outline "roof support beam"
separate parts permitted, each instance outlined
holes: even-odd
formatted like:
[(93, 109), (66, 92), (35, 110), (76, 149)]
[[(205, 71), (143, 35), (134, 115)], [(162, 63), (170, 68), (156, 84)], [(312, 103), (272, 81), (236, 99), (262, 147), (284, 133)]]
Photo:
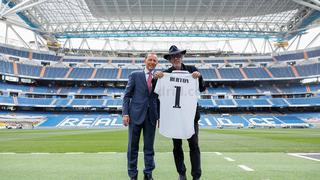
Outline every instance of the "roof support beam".
[(311, 46), (320, 36), (320, 31), (312, 40), (305, 48), (307, 48)]
[(2, 13), (3, 15), (3, 13), (6, 9), (6, 8), (10, 6), (8, 6), (10, 2), (10, 0), (2, 7), (2, 8), (0, 12), (0, 17)]
[(27, 44), (19, 34), (18, 32), (17, 34), (17, 32), (12, 26), (7, 24), (7, 25), (15, 34), (19, 39), (25, 46), (25, 47), (30, 48), (30, 45), (29, 47), (28, 42)]
[(34, 31), (33, 33), (35, 41), (36, 49), (39, 50), (39, 46), (37, 38), (37, 35)]
[(5, 27), (5, 44), (8, 44), (8, 24), (6, 24)]
[(299, 35), (298, 41), (296, 46), (296, 50), (298, 50), (300, 43), (302, 35)]
[(2, 17), (12, 14), (28, 9), (43, 3), (49, 0), (40, 0), (37, 2), (35, 2), (25, 6), (25, 4), (26, 4), (32, 1), (33, 0), (26, 0), (22, 2), (13, 7), (14, 8), (9, 9), (1, 14), (0, 16)]
[(318, 6), (302, 0), (292, 0), (297, 3), (308, 7), (316, 10), (320, 11), (320, 7), (318, 4)]
[(311, 1), (318, 5), (319, 7), (320, 5), (320, 0), (309, 0)]
[(13, 7), (14, 8), (9, 9), (1, 14), (0, 16), (3, 17), (7, 15), (8, 14), (9, 14), (14, 11), (20, 8), (21, 7), (23, 7), (23, 5), (33, 0), (26, 0), (22, 2)]

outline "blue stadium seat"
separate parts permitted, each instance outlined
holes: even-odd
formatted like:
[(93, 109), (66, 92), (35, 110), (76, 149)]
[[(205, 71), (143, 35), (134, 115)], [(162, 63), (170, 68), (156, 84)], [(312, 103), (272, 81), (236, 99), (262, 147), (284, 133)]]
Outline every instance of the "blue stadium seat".
[(309, 58), (320, 57), (320, 47), (319, 49), (310, 51), (307, 51), (308, 56)]
[(286, 101), (289, 102), (289, 105), (294, 106), (320, 106), (320, 97), (314, 97), (310, 98), (287, 98)]
[(221, 68), (219, 69), (218, 69), (222, 78), (225, 79), (244, 79), (244, 78), (241, 73), (239, 69), (240, 68)]
[(320, 73), (320, 63), (315, 63), (317, 64), (310, 64), (306, 65), (296, 66), (296, 68), (300, 76), (306, 76), (319, 75)]
[(39, 107), (50, 106), (53, 100), (52, 98), (27, 98), (19, 97), (17, 98), (18, 102), (18, 105), (21, 106), (32, 106)]
[(52, 79), (64, 78), (66, 75), (69, 69), (68, 68), (56, 67), (46, 67), (46, 69), (43, 77), (46, 78), (54, 78)]
[(96, 95), (100, 95), (105, 94), (103, 93), (107, 90), (105, 88), (99, 87), (92, 88), (86, 87), (85, 87), (81, 89), (80, 94), (89, 94)]
[(263, 78), (261, 79), (266, 78), (271, 78), (267, 72), (262, 68), (243, 68), (243, 69), (246, 74), (248, 78)]
[(7, 91), (17, 91), (26, 92), (30, 92), (30, 86), (24, 85), (13, 84), (5, 83), (0, 82), (0, 90)]
[(202, 75), (204, 79), (218, 79), (218, 78), (214, 69), (198, 69), (201, 74)]
[(106, 68), (99, 68), (99, 70), (98, 68), (95, 76), (94, 79), (116, 79), (116, 78), (118, 74), (118, 69), (112, 68), (114, 69)]
[(216, 105), (219, 107), (235, 107), (238, 105), (234, 104), (234, 103), (232, 99), (216, 99), (214, 100)]
[(274, 60), (271, 58), (254, 58), (250, 59), (250, 61), (255, 63), (264, 62), (271, 62)]
[(0, 96), (0, 104), (3, 105), (13, 105), (14, 103), (13, 98), (12, 97), (8, 97)]
[(129, 75), (133, 72), (139, 70), (137, 69), (122, 69), (122, 73), (120, 79), (128, 79)]
[(57, 107), (70, 107), (69, 103), (71, 100), (72, 99), (66, 98), (60, 98), (62, 99), (58, 98), (57, 98), (54, 104), (56, 108)]
[(40, 77), (40, 73), (42, 68), (41, 66), (37, 66), (33, 65), (23, 64), (17, 63), (18, 74), (20, 75), (27, 76)]
[(107, 90), (107, 94), (123, 94), (125, 90), (124, 88), (118, 88), (112, 87), (108, 87)]
[(292, 72), (291, 67), (270, 67), (272, 68), (268, 68), (268, 69), (272, 74), (275, 78), (293, 77), (295, 77), (294, 73)]
[(9, 74), (14, 74), (13, 67), (13, 63), (1, 60), (0, 61), (0, 73)]
[(122, 99), (109, 99), (108, 101), (107, 99), (107, 103), (106, 106), (109, 107), (122, 107)]
[(200, 106), (206, 108), (210, 108), (214, 107), (214, 105), (212, 99), (199, 99), (198, 102)]
[(281, 93), (290, 94), (297, 94), (302, 93), (300, 94), (307, 93), (307, 91), (306, 86), (302, 85), (296, 85), (284, 86), (278, 85), (277, 87), (283, 92)]
[(207, 88), (209, 94), (228, 94), (232, 93), (232, 90), (231, 92), (230, 87), (224, 87), (221, 86), (217, 87), (211, 87)]
[(69, 75), (68, 78), (84, 79), (88, 79), (92, 76), (93, 72), (94, 69), (92, 68), (73, 68), (73, 69)]
[(231, 88), (233, 89), (235, 94), (243, 94), (241, 95), (248, 94), (246, 95), (253, 94), (258, 94), (258, 92), (256, 88), (257, 87), (233, 87), (235, 88)]
[(76, 94), (79, 90), (79, 88), (75, 87), (62, 87), (59, 93), (60, 94), (67, 94), (71, 93)]
[(287, 102), (282, 98), (270, 98), (269, 100), (271, 101), (273, 105), (271, 106), (276, 107), (288, 107), (289, 106)]
[(275, 56), (273, 57), (278, 61), (285, 61), (296, 60), (300, 60), (304, 59), (304, 53), (302, 52), (299, 52), (295, 53), (286, 54)]

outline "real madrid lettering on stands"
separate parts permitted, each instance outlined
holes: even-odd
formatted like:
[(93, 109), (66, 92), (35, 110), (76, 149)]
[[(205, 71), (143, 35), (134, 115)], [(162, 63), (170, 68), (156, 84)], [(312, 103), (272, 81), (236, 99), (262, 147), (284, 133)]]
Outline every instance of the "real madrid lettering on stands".
[(120, 117), (104, 117), (100, 118), (92, 117), (87, 117), (82, 118), (74, 117), (66, 117), (62, 122), (57, 125), (57, 127), (78, 127), (97, 128), (107, 127), (111, 128), (122, 127), (122, 121)]

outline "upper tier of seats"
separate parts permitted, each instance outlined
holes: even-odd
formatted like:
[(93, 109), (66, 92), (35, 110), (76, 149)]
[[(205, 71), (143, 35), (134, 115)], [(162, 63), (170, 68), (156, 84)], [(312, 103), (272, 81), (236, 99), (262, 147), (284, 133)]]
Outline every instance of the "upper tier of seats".
[[(78, 67), (76, 68), (41, 66), (17, 63), (0, 59), (0, 74), (17, 76), (28, 77), (38, 79), (54, 79), (77, 80), (109, 80), (113, 81), (122, 80), (127, 80), (130, 73), (140, 69), (134, 68), (82, 68)], [(314, 63), (312, 64), (308, 64), (292, 66), (272, 67), (238, 68), (198, 68), (205, 80), (249, 80), (270, 79), (268, 80), (277, 79), (290, 79), (317, 76), (320, 74), (320, 63)]]
[[(208, 87), (206, 91), (201, 94), (210, 94), (217, 95), (222, 94), (237, 95), (261, 95), (291, 94), (298, 94), (319, 93), (320, 89), (320, 84), (300, 85), (294, 84), (289, 86), (289, 84), (284, 85), (280, 84), (275, 85), (265, 85), (245, 87), (238, 86), (234, 87), (228, 86)], [(20, 94), (26, 94), (61, 95), (66, 95), (70, 94), (75, 95), (101, 95), (124, 94), (124, 88), (108, 87), (109, 88), (99, 87), (53, 87), (37, 86), (33, 86), (13, 84), (4, 83), (0, 82), (0, 91), (4, 93), (5, 92), (20, 92)]]
[[(111, 63), (109, 62), (116, 63), (126, 64), (135, 63), (143, 63), (143, 60), (138, 58), (116, 58), (100, 57), (102, 58), (92, 57), (74, 56), (70, 57), (68, 56), (64, 57), (62, 56), (58, 56), (48, 52), (34, 52), (26, 49), (14, 47), (10, 47), (6, 45), (0, 45), (0, 54), (3, 54), (18, 57), (44, 61), (51, 61), (56, 62), (58, 61), (72, 63), (84, 63), (82, 62), (91, 63)], [(226, 57), (220, 58), (222, 57), (212, 58), (187, 58), (189, 63), (196, 63), (194, 64), (207, 63), (209, 64), (214, 63), (247, 63), (254, 62), (252, 63), (265, 62), (270, 62), (300, 60), (304, 60), (309, 58), (320, 57), (320, 48), (307, 49), (305, 50), (292, 51), (276, 54), (268, 56), (260, 56), (262, 57), (257, 56), (239, 57)], [(161, 59), (159, 63), (168, 63), (168, 61)]]
[[(51, 98), (37, 98), (23, 97), (1, 96), (0, 94), (0, 105), (22, 107), (48, 107), (57, 108), (61, 107), (68, 108), (84, 107), (93, 108), (115, 108), (120, 110), (122, 107), (122, 99), (112, 99), (111, 97), (107, 97), (99, 99), (86, 99), (64, 98), (59, 98), (55, 97)], [(320, 107), (320, 97), (316, 96), (317, 97), (301, 98), (270, 98), (266, 99), (262, 98), (250, 99), (199, 99), (199, 105), (204, 108), (218, 109), (225, 108), (263, 108), (265, 107), (270, 108), (272, 107), (276, 108), (293, 107)]]

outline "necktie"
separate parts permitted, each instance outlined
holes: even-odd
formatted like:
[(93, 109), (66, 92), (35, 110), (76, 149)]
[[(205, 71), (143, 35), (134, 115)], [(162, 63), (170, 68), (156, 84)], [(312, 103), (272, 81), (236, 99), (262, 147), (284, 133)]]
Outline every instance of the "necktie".
[(147, 84), (149, 92), (151, 92), (152, 82), (152, 74), (150, 70), (148, 74)]

